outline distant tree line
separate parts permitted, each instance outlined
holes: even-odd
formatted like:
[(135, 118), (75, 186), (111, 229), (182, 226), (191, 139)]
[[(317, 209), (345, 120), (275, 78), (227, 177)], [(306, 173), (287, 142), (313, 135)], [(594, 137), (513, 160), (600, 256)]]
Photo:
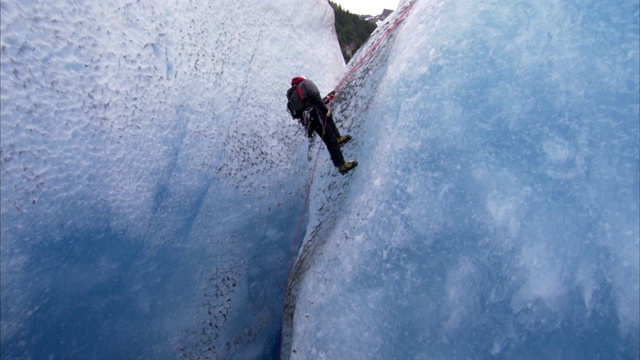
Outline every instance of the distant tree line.
[(334, 10), (335, 16), (335, 26), (338, 39), (344, 59), (348, 63), (349, 61), (356, 52), (369, 37), (371, 33), (375, 30), (377, 26), (375, 23), (362, 19), (359, 15), (353, 14), (343, 8), (339, 5), (329, 1), (330, 4)]

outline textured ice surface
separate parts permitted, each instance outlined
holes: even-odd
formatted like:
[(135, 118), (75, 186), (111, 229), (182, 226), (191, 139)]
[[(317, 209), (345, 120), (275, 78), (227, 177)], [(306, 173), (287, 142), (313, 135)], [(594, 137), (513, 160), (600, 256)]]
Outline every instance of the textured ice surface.
[(345, 67), (333, 29), (333, 12), (325, 1), (218, 1), (214, 2), (170, 1), (1, 1), (1, 114), (2, 358), (175, 358), (179, 355), (247, 358), (272, 351), (278, 334), (286, 272), (308, 172), (306, 140), (292, 137), (297, 128), (285, 112), (285, 94), (291, 77), (304, 73), (326, 90), (336, 82)]
[[(450, 1), (417, 1), (410, 15), (338, 92), (332, 111), (355, 138), (345, 149), (346, 158), (357, 157), (361, 166), (347, 177), (337, 176), (321, 163), (313, 193), (309, 226), (297, 267), (291, 302), (295, 304), (290, 357), (298, 359), (365, 359), (576, 358), (638, 358), (639, 300), (638, 120), (639, 116), (638, 1)], [(369, 46), (394, 22), (393, 17), (370, 39)], [(394, 16), (409, 4), (405, 0)], [(364, 47), (352, 62), (367, 51)]]
[[(315, 177), (307, 236), (299, 256), (287, 310), (283, 356), (303, 359), (638, 358), (639, 291), (638, 128), (639, 108), (638, 3), (627, 0), (612, 5), (601, 1), (417, 1), (409, 16), (340, 89), (333, 106), (339, 126), (355, 136), (344, 149), (345, 158), (357, 158), (361, 165), (347, 177), (337, 174), (323, 148)], [(306, 74), (325, 92), (337, 83), (345, 67), (332, 28), (332, 13), (325, 1), (287, 0), (212, 3), (107, 1), (79, 5), (74, 2), (2, 1), (1, 10), (1, 202), (2, 358), (246, 358), (275, 357), (284, 283), (309, 169), (307, 158), (315, 156), (318, 140), (310, 152), (284, 111), (284, 92), (292, 75)], [(392, 16), (374, 35), (370, 45), (396, 20)]]

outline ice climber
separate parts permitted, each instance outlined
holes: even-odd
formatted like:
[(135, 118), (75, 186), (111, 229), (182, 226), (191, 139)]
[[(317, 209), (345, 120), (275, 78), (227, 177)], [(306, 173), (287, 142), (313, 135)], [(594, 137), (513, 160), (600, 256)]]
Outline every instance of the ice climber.
[[(345, 174), (357, 166), (357, 161), (353, 161), (345, 162), (340, 146), (351, 139), (350, 135), (341, 136), (333, 120), (331, 112), (321, 97), (317, 86), (310, 80), (302, 76), (298, 76), (291, 79), (291, 87), (287, 92), (288, 103), (287, 107), (289, 112), (294, 119), (298, 119), (305, 129), (308, 136), (312, 138), (314, 130), (322, 138), (328, 150), (334, 165), (341, 174)], [(327, 102), (333, 97), (332, 93), (325, 98)]]

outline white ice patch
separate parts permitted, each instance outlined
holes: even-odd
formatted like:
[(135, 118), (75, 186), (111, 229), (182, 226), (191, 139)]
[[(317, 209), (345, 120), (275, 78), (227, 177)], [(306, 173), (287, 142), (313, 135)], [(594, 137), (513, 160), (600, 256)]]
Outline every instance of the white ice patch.
[(546, 154), (552, 162), (563, 162), (567, 160), (572, 156), (572, 152), (567, 142), (560, 139), (556, 139), (554, 140), (548, 140), (543, 143), (542, 146)]
[(560, 310), (566, 292), (566, 288), (563, 284), (562, 279), (562, 267), (556, 254), (552, 253), (544, 244), (531, 244), (523, 247), (519, 256), (519, 264), (524, 273), (525, 284), (520, 288), (512, 300), (511, 305), (515, 313), (530, 308), (534, 305), (536, 300), (541, 300), (550, 309), (554, 311)]
[(474, 286), (478, 270), (469, 258), (461, 258), (456, 266), (447, 273), (445, 288), (446, 294), (446, 301), (448, 313), (448, 317), (444, 324), (444, 329), (449, 331), (457, 329), (470, 314), (473, 309), (472, 305), (478, 301), (474, 292)]

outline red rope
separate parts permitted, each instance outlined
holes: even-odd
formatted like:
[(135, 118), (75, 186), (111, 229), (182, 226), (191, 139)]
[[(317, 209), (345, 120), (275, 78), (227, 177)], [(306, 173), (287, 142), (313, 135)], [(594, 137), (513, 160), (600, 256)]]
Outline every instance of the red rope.
[(334, 90), (337, 91), (344, 83), (362, 64), (380, 44), (399, 24), (408, 14), (414, 5), (416, 1), (414, 1), (406, 8), (401, 15), (385, 33), (376, 41), (362, 58), (351, 69), (343, 78), (338, 84)]

